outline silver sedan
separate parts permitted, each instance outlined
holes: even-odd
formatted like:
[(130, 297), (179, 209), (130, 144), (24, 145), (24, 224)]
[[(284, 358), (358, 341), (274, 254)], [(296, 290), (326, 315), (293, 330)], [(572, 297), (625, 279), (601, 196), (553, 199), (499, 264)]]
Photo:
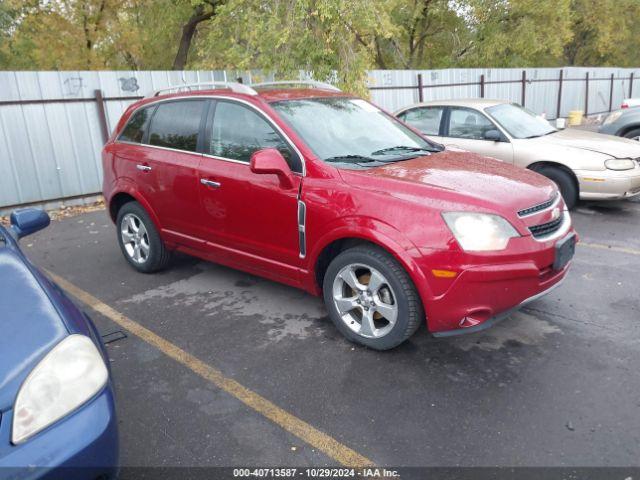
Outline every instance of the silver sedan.
[(593, 200), (610, 200), (627, 198), (640, 194), (640, 143), (631, 140), (574, 129), (558, 130), (532, 112), (517, 105), (505, 101), (482, 99), (466, 99), (462, 100), (435, 101), (413, 105), (396, 112), (398, 118), (434, 140), (448, 146), (478, 153), (533, 170), (553, 180), (559, 187), (568, 206), (573, 207), (578, 199)]

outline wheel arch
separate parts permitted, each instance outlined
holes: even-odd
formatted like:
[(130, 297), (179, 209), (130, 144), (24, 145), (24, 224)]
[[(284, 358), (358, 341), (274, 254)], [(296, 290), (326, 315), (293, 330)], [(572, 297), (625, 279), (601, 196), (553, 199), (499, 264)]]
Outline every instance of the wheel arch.
[(621, 128), (616, 134), (617, 136), (621, 136), (623, 137), (628, 133), (631, 131), (635, 130), (640, 129), (640, 123), (635, 123), (631, 124), (628, 124)]
[(324, 278), (327, 268), (333, 259), (343, 251), (358, 245), (369, 245), (381, 249), (396, 259), (405, 270), (414, 284), (422, 302), (424, 309), (428, 311), (428, 300), (434, 296), (422, 271), (413, 259), (411, 254), (417, 252), (417, 248), (411, 244), (402, 243), (379, 231), (361, 230), (355, 231), (347, 229), (340, 229), (329, 236), (325, 236), (317, 245), (311, 258), (310, 264), (313, 283), (311, 287), (314, 292), (321, 295)]
[(579, 197), (580, 193), (580, 185), (577, 177), (575, 173), (572, 169), (561, 163), (554, 161), (548, 161), (544, 160), (540, 161), (537, 161), (525, 167), (537, 173), (540, 168), (547, 167), (557, 168), (569, 174), (577, 190)]
[(118, 212), (123, 205), (129, 202), (134, 201), (138, 202), (146, 211), (149, 215), (154, 223), (156, 228), (160, 231), (161, 225), (155, 212), (147, 200), (128, 184), (124, 184), (112, 194), (108, 201), (108, 209), (109, 215), (113, 222), (116, 223)]

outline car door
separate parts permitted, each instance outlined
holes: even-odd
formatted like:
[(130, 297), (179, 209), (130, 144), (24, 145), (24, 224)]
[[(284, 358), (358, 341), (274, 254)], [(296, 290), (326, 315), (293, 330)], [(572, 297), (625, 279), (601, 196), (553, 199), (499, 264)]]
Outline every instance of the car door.
[(410, 109), (403, 112), (398, 115), (399, 119), (416, 129), (428, 137), (440, 143), (444, 142), (442, 136), (444, 128), (444, 118), (445, 106), (422, 106)]
[(160, 220), (163, 232), (173, 241), (190, 245), (198, 243), (200, 215), (200, 205), (198, 193), (198, 171), (201, 155), (198, 151), (198, 144), (203, 140), (198, 136), (206, 117), (206, 111), (209, 102), (204, 99), (181, 99), (159, 102), (150, 120), (147, 134), (144, 160), (140, 166), (138, 184)]
[[(471, 108), (452, 106), (447, 110), (442, 141), (445, 145), (453, 146), (513, 164), (513, 146), (509, 140), (504, 134), (489, 118), (479, 111)], [(491, 131), (498, 132), (500, 137), (500, 141), (488, 140), (484, 136)]]
[(116, 141), (116, 147), (113, 149), (114, 155), (118, 160), (111, 163), (114, 170), (111, 176), (125, 182), (138, 188), (140, 185), (145, 183), (147, 179), (143, 174), (148, 172), (148, 162), (147, 155), (150, 153), (148, 148), (142, 147), (145, 140), (150, 120), (156, 107), (155, 103), (154, 105), (138, 108), (131, 116)]
[[(226, 253), (232, 261), (256, 269), (267, 270), (271, 275), (281, 272), (285, 277), (302, 265), (298, 232), (298, 196), (302, 179), (302, 157), (284, 137), (282, 133), (264, 114), (248, 104), (230, 99), (216, 100), (210, 109), (206, 125), (204, 154), (199, 167), (199, 190), (205, 239), (211, 249)], [(254, 174), (249, 167), (252, 153), (265, 148), (277, 148), (284, 156), (293, 172), (293, 185), (284, 187), (276, 174)]]

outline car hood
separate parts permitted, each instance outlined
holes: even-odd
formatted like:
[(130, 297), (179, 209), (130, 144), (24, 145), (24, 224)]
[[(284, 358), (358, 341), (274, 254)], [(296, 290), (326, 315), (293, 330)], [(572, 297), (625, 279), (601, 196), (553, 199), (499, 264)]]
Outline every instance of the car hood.
[(544, 177), (531, 171), (473, 153), (453, 148), (448, 148), (443, 152), (364, 170), (342, 170), (341, 173), (346, 182), (374, 189), (392, 192), (417, 187), (422, 187), (423, 196), (438, 198), (438, 194), (423, 190), (434, 189), (448, 193), (448, 200), (491, 209), (498, 212), (507, 211), (513, 214), (517, 211), (546, 201), (558, 190), (553, 183)]
[(614, 158), (636, 158), (640, 157), (640, 144), (636, 141), (614, 136), (576, 129), (566, 129), (544, 136), (528, 140), (534, 149), (536, 144), (560, 146), (589, 151), (607, 155)]
[(10, 248), (0, 246), (0, 304), (2, 311), (0, 318), (0, 411), (11, 408), (21, 384), (38, 361), (56, 344), (68, 334), (65, 324), (40, 284), (18, 253)]

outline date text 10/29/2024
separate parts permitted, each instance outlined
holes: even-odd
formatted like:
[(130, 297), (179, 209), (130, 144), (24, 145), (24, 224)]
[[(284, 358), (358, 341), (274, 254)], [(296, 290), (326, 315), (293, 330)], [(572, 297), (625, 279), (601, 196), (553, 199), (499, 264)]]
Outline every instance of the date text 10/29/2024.
[(356, 478), (392, 478), (399, 477), (399, 473), (395, 470), (383, 468), (368, 467), (360, 469), (348, 468), (237, 468), (233, 470), (233, 478), (294, 478), (333, 478), (337, 479)]

